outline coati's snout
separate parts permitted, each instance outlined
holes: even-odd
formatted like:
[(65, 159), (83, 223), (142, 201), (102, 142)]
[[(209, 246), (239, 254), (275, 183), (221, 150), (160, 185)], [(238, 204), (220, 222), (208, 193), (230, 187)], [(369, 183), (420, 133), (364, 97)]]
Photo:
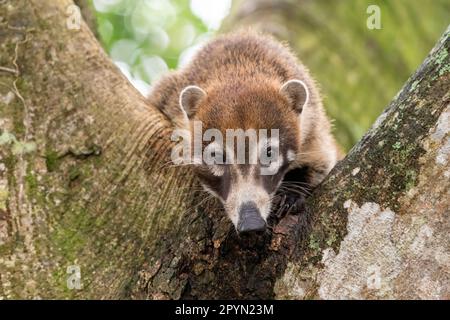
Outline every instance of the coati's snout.
[(262, 217), (260, 212), (256, 204), (252, 201), (244, 203), (239, 210), (239, 215), (237, 227), (237, 231), (240, 233), (244, 233), (260, 231), (264, 231), (266, 226), (266, 222)]
[[(225, 212), (232, 222), (235, 228), (238, 233), (246, 233), (254, 231), (261, 231), (265, 229), (267, 219), (270, 214), (272, 201), (272, 197), (268, 190), (265, 189), (259, 177), (257, 177), (255, 173), (249, 172), (248, 176), (241, 175), (239, 174), (236, 178), (232, 178), (229, 193), (225, 199), (221, 199), (224, 206)], [(247, 168), (250, 170), (253, 168)]]

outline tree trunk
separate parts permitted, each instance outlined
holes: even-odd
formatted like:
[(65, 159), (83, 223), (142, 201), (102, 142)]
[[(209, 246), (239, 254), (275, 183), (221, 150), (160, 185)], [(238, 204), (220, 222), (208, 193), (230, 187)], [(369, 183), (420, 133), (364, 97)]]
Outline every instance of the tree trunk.
[[(0, 121), (2, 131), (0, 193), (0, 296), (6, 298), (62, 298), (66, 297), (99, 298), (126, 298), (139, 269), (159, 248), (161, 239), (180, 228), (184, 211), (189, 204), (188, 186), (192, 180), (190, 173), (166, 166), (170, 153), (170, 128), (162, 116), (139, 95), (110, 61), (84, 23), (79, 31), (67, 28), (68, 17), (66, 13), (71, 1), (14, 1), (1, 2), (0, 65), (5, 68), (0, 72)], [(83, 286), (81, 290), (69, 290), (66, 282), (71, 275), (66, 268), (79, 265)]]
[[(424, 63), (408, 82), (371, 129), (307, 201), (286, 210), (282, 203), (272, 231), (258, 236), (238, 237), (216, 201), (206, 202), (194, 192), (198, 188), (190, 169), (170, 166), (170, 126), (153, 106), (147, 104), (108, 59), (85, 24), (77, 31), (67, 27), (67, 10), (72, 1), (15, 0), (0, 2), (0, 298), (354, 298), (449, 298), (449, 238), (450, 184), (449, 153), (450, 87), (449, 29)], [(73, 266), (81, 271), (81, 289), (70, 285)]]

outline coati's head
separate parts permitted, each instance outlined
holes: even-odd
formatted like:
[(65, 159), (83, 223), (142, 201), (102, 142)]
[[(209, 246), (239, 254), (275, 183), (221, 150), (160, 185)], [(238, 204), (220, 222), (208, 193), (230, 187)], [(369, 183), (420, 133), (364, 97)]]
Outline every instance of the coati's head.
[[(302, 81), (293, 79), (284, 83), (264, 83), (254, 84), (230, 83), (213, 86), (203, 89), (197, 86), (187, 86), (180, 94), (179, 102), (190, 130), (191, 146), (194, 151), (200, 146), (200, 157), (194, 157), (194, 169), (203, 187), (222, 201), (225, 210), (238, 232), (260, 231), (265, 229), (267, 219), (270, 213), (272, 200), (286, 172), (295, 165), (296, 156), (299, 152), (300, 130), (300, 115), (304, 106), (308, 103), (308, 89)], [(200, 144), (195, 147), (195, 141)]]

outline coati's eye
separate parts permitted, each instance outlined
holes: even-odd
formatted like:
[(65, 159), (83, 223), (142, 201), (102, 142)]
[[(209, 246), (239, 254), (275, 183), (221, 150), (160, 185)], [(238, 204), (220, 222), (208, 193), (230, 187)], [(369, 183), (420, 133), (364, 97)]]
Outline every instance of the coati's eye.
[(260, 163), (261, 166), (266, 167), (272, 166), (272, 164), (278, 162), (280, 157), (279, 150), (279, 143), (278, 139), (272, 138), (265, 141), (263, 141), (259, 151)]
[(221, 165), (225, 164), (225, 157), (226, 153), (223, 149), (222, 145), (216, 142), (211, 143), (205, 147), (203, 154), (203, 162), (207, 165), (209, 166), (214, 165)]

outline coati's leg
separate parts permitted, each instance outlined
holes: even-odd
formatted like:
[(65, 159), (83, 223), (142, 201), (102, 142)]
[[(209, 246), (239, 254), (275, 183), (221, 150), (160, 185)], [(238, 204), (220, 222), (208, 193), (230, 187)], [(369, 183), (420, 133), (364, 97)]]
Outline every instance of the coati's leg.
[(337, 161), (336, 153), (331, 152), (328, 150), (325, 152), (321, 152), (316, 149), (315, 151), (309, 153), (310, 156), (307, 162), (287, 172), (282, 183), (286, 188), (281, 188), (280, 192), (283, 194), (283, 201), (290, 211), (295, 212), (304, 205), (306, 198), (311, 194), (315, 187), (323, 181)]

